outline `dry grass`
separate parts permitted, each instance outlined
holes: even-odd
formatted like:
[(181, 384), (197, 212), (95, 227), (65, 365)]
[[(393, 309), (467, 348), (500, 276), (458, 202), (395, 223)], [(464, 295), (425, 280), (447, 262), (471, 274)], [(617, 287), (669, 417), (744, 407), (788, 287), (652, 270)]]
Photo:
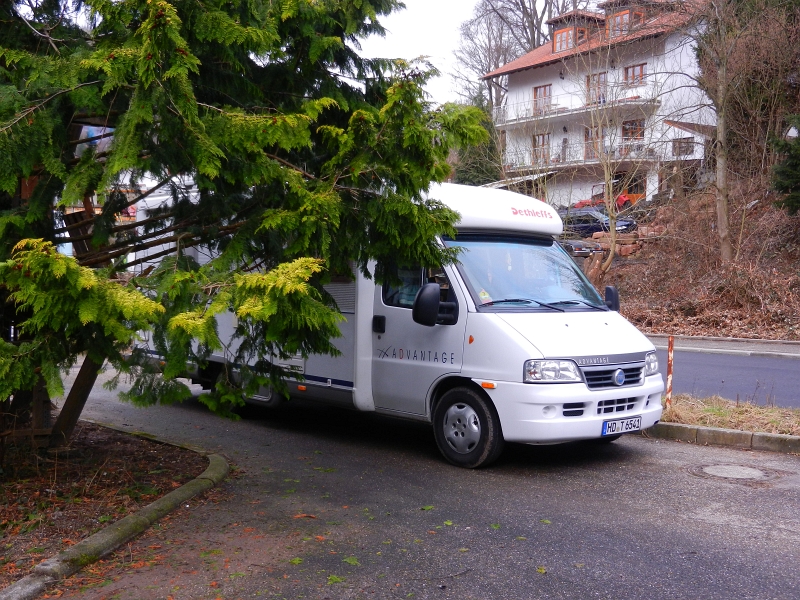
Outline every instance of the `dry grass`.
[(737, 402), (724, 399), (718, 396), (699, 398), (689, 395), (675, 395), (672, 400), (672, 405), (664, 410), (662, 421), (667, 422), (732, 429), (755, 432), (800, 435), (800, 409), (781, 408), (755, 405), (748, 402)]

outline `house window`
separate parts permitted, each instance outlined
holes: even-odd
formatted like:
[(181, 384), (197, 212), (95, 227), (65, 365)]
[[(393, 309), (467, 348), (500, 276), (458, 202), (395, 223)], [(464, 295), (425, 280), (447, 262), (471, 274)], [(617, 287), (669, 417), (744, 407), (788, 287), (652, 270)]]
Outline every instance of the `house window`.
[(574, 48), (574, 28), (568, 28), (556, 32), (554, 38), (554, 52), (560, 52)]
[(625, 67), (624, 72), (624, 82), (626, 86), (638, 86), (643, 84), (646, 74), (646, 62), (645, 64), (641, 64)]
[(552, 85), (544, 85), (544, 86), (533, 87), (533, 103), (534, 114), (541, 114), (548, 111), (551, 105), (552, 91)]
[(617, 37), (629, 33), (631, 29), (644, 24), (644, 13), (640, 11), (634, 11), (632, 12), (627, 10), (611, 15), (607, 21), (607, 34), (609, 38)]
[(620, 149), (620, 153), (621, 157), (640, 155), (644, 150), (644, 136), (645, 120), (638, 120), (624, 121), (622, 124), (622, 145)]
[(533, 135), (533, 164), (546, 164), (549, 162), (550, 154), (550, 133), (542, 133)]
[(507, 140), (507, 134), (506, 130), (499, 130), (498, 144), (498, 148), (500, 153), (504, 154), (506, 150)]
[(633, 195), (640, 196), (645, 194), (646, 190), (646, 173), (638, 172), (631, 176), (626, 189), (628, 196)]
[(685, 137), (683, 138), (677, 138), (672, 140), (672, 152), (673, 156), (681, 156), (692, 155), (694, 152), (694, 148), (695, 144), (694, 137)]
[(602, 72), (591, 75), (588, 75), (586, 79), (587, 85), (587, 104), (602, 104), (606, 102), (607, 80), (607, 72)]
[(644, 140), (644, 133), (645, 121), (643, 120), (638, 120), (624, 121), (622, 124), (622, 137), (624, 141), (629, 141)]
[(584, 133), (584, 160), (598, 159), (600, 143), (600, 132), (598, 127), (586, 127)]
[(607, 29), (608, 37), (611, 38), (617, 37), (625, 34), (628, 32), (630, 19), (630, 11), (625, 11), (613, 15), (608, 19)]
[(576, 38), (577, 44), (581, 44), (586, 41), (587, 37), (587, 32), (586, 28), (577, 28), (576, 31)]

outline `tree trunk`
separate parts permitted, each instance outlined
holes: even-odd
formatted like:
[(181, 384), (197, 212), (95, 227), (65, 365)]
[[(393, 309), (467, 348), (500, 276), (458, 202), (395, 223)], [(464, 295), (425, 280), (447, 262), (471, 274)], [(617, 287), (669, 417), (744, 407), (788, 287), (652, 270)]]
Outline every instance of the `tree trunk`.
[(728, 179), (727, 174), (728, 170), (727, 117), (726, 113), (728, 89), (727, 56), (722, 56), (718, 67), (717, 96), (716, 175), (716, 206), (717, 226), (720, 245), (720, 256), (723, 266), (733, 261), (733, 251), (730, 234), (728, 211), (729, 199)]
[(98, 375), (98, 371), (102, 367), (102, 363), (97, 363), (88, 356), (86, 356), (56, 421), (50, 439), (50, 447), (58, 447), (66, 445), (69, 441)]
[(36, 430), (40, 430), (48, 428), (51, 424), (50, 399), (44, 380), (41, 376), (35, 385), (33, 392), (31, 411), (31, 429)]
[(33, 400), (33, 392), (30, 390), (20, 390), (15, 392), (9, 406), (9, 410), (6, 416), (6, 420), (12, 422), (11, 427), (15, 427), (18, 422), (27, 422), (28, 416), (30, 412)]

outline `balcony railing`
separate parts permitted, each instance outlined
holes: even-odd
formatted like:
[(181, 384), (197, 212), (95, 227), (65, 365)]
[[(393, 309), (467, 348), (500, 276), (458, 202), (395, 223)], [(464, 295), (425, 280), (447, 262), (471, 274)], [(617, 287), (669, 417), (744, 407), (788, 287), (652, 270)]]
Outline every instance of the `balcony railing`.
[(609, 85), (601, 88), (595, 87), (591, 89), (571, 94), (565, 94), (536, 98), (531, 98), (526, 101), (495, 107), (493, 111), (493, 118), (496, 125), (503, 125), (540, 119), (548, 119), (576, 112), (603, 109), (620, 106), (637, 105), (650, 103), (656, 100), (657, 96), (653, 85), (643, 85), (632, 87)]
[(664, 144), (648, 145), (643, 141), (630, 140), (611, 145), (603, 145), (598, 142), (586, 142), (560, 146), (553, 144), (549, 147), (538, 147), (531, 150), (513, 151), (506, 151), (504, 155), (506, 170), (529, 169), (554, 169), (564, 166), (583, 164), (600, 163), (604, 161), (624, 162), (629, 161), (650, 161), (667, 160), (668, 156)]

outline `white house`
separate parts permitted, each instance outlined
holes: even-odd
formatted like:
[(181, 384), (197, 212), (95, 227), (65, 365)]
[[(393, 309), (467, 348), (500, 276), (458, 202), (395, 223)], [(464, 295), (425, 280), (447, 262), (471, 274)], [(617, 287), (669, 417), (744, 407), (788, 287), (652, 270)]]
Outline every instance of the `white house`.
[(594, 11), (574, 10), (549, 20), (552, 41), (486, 75), (484, 79), (507, 79), (506, 104), (495, 107), (493, 116), (503, 152), (506, 179), (491, 186), (522, 188), (556, 206), (567, 206), (591, 199), (602, 199), (606, 183), (613, 184), (613, 197), (634, 202), (651, 198), (674, 183), (674, 178), (696, 177), (704, 168), (713, 134), (714, 118), (706, 99), (694, 81), (698, 73), (691, 27), (692, 17), (685, 3), (661, 0), (610, 0), (600, 3)]

